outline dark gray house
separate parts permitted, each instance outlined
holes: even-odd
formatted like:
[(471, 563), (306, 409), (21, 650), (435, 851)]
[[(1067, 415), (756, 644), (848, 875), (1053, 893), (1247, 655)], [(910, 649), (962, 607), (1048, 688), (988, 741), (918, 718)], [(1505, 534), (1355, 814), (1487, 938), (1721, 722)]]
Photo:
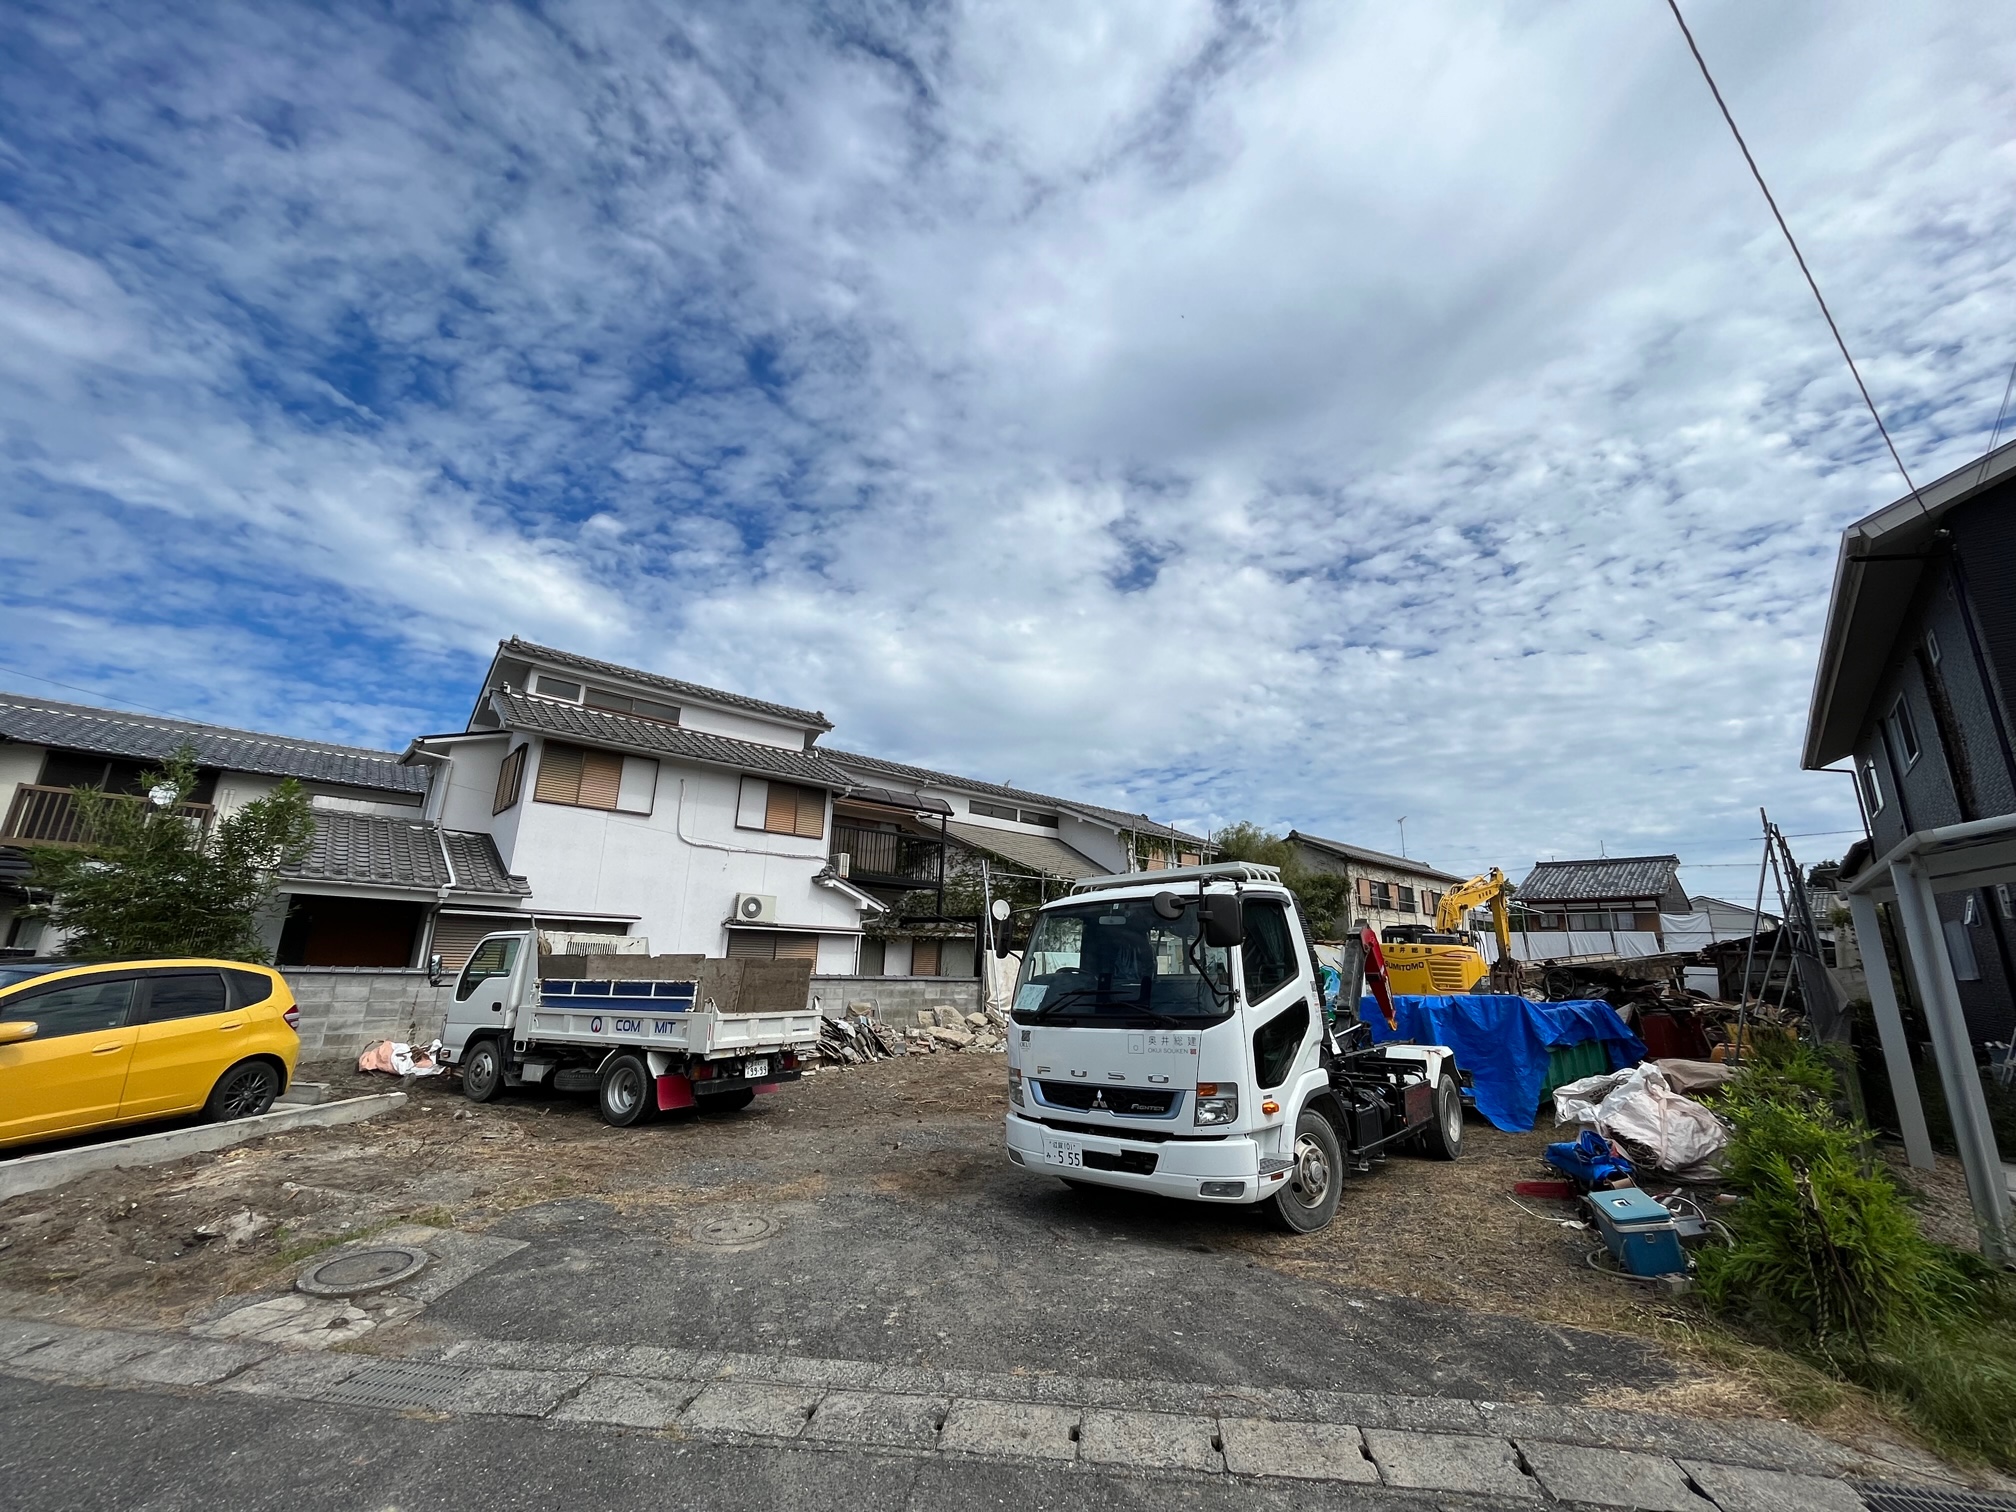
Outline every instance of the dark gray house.
[[(1802, 756), (1806, 768), (1850, 771), (1869, 835), (1844, 856), (1839, 887), (1851, 910), (1907, 1145), (1916, 1163), (1932, 1158), (1912, 1075), (1913, 1052), (1928, 1048), (1938, 1064), (1985, 1249), (1996, 1256), (2010, 1254), (2008, 1194), (1975, 1063), (2006, 1051), (2016, 1023), (2016, 749), (2016, 443), (1978, 459), (1846, 528), (1841, 539)], [(1906, 984), (1924, 1021), (1927, 1048), (1908, 1041), (1887, 959), (1900, 946)]]

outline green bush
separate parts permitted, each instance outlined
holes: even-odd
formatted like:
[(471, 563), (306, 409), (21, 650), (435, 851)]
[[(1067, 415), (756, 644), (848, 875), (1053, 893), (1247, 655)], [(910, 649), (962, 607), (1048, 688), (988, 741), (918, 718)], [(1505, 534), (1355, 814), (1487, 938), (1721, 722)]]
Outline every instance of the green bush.
[(1717, 1110), (1732, 1123), (1726, 1174), (1745, 1196), (1729, 1217), (1730, 1243), (1700, 1256), (1700, 1290), (1709, 1307), (1792, 1350), (1894, 1399), (1935, 1440), (2006, 1466), (2013, 1461), (2006, 1426), (2016, 1419), (2016, 1332), (2008, 1287), (1980, 1258), (1926, 1240), (1890, 1176), (1870, 1158), (1870, 1131), (1843, 1119), (1834, 1109), (1835, 1077), (1825, 1061), (1809, 1047), (1787, 1044), (1762, 1053), (1722, 1091)]

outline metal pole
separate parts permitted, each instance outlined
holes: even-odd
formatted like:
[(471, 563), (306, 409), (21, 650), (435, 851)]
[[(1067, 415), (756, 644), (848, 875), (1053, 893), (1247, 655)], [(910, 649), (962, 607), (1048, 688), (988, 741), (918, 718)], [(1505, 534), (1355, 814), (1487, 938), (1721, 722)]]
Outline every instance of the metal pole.
[(1740, 1064), (1742, 1037), (1746, 1025), (1757, 934), (1761, 924), (1761, 906), (1765, 882), (1765, 877), (1771, 854), (1768, 819), (1764, 809), (1760, 807), (1760, 821), (1764, 830), (1764, 844), (1753, 912), (1753, 929), (1747, 945), (1742, 985), (1742, 1000), (1739, 1006), (1738, 1033), (1729, 1060), (1732, 1065)]
[(1904, 929), (1932, 1039), (1984, 1256), (1997, 1265), (2009, 1265), (2016, 1257), (2016, 1244), (2012, 1244), (2006, 1181), (1980, 1081), (1932, 887), (1916, 856), (1907, 856), (1890, 867)]
[(1911, 1057), (1874, 901), (1859, 892), (1846, 896), (1862, 957), (1872, 1008), (1877, 1025), (1908, 1161), (1913, 1168), (1932, 1169), (1935, 1163)]

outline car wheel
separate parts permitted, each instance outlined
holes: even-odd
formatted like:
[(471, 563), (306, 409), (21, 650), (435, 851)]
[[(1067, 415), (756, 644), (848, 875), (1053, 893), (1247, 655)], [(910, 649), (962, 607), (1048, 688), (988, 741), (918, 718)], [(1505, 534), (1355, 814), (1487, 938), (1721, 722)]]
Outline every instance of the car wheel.
[(627, 1053), (614, 1057), (603, 1070), (598, 1084), (598, 1104), (603, 1121), (615, 1127), (631, 1127), (647, 1121), (656, 1110), (656, 1083), (643, 1059), (635, 1054)]
[(485, 1103), (495, 1100), (503, 1089), (505, 1080), (502, 1054), (496, 1041), (486, 1037), (469, 1046), (460, 1065), (462, 1091), (469, 1100)]
[(1270, 1199), (1276, 1221), (1290, 1232), (1307, 1233), (1319, 1230), (1330, 1224), (1338, 1205), (1343, 1174), (1342, 1153), (1334, 1127), (1321, 1113), (1305, 1109), (1297, 1121), (1291, 1167), (1283, 1187)]
[(213, 1088), (205, 1107), (205, 1116), (212, 1122), (232, 1121), (262, 1114), (270, 1109), (280, 1089), (280, 1077), (269, 1063), (254, 1060), (239, 1063), (226, 1071)]
[(1446, 1066), (1435, 1092), (1433, 1116), (1423, 1139), (1424, 1150), (1432, 1159), (1453, 1160), (1460, 1156), (1463, 1137), (1463, 1113), (1462, 1102), (1454, 1065)]
[(705, 1113), (732, 1112), (747, 1108), (755, 1101), (755, 1090), (746, 1088), (728, 1093), (697, 1097), (696, 1102), (698, 1110)]

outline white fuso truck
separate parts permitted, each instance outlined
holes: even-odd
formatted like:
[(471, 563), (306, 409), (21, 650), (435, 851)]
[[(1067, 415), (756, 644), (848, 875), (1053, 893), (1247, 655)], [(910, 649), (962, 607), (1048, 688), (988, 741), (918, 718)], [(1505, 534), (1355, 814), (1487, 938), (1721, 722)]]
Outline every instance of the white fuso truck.
[(1464, 1116), (1453, 1053), (1445, 1047), (1373, 1043), (1356, 1014), (1359, 968), (1347, 971), (1336, 1025), (1330, 1022), (1308, 931), (1277, 869), (1241, 863), (1092, 878), (1036, 912), (1010, 1013), (1008, 1160), (1077, 1185), (1099, 1185), (1225, 1204), (1268, 1203), (1283, 1226), (1301, 1233), (1323, 1228), (1336, 1212), (1342, 1178), (1392, 1148), (1411, 1147), (1445, 1160), (1460, 1154)]
[[(465, 1096), (489, 1102), (508, 1087), (539, 1083), (564, 1091), (595, 1091), (604, 1121), (621, 1128), (641, 1123), (660, 1111), (734, 1109), (801, 1076), (800, 1062), (819, 1040), (819, 1014), (807, 1004), (804, 974), (782, 994), (798, 1006), (770, 1012), (721, 1011), (709, 986), (737, 990), (750, 963), (662, 957), (604, 958), (625, 968), (622, 976), (544, 975), (535, 932), (492, 933), (478, 944), (457, 980), (443, 1035), (444, 1059), (459, 1068)], [(657, 961), (678, 963), (651, 974)]]

